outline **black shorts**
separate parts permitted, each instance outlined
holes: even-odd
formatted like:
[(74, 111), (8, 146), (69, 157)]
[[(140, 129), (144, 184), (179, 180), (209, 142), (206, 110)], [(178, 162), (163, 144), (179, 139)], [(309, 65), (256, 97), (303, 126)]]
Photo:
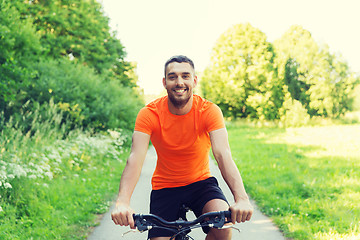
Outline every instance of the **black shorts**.
[[(174, 221), (179, 219), (180, 215), (180, 210), (183, 205), (185, 205), (191, 209), (198, 218), (202, 213), (203, 208), (207, 202), (213, 199), (221, 199), (227, 202), (227, 201), (221, 189), (219, 188), (218, 183), (215, 177), (210, 177), (210, 178), (185, 186), (173, 188), (168, 188), (157, 190), (152, 190), (151, 194), (150, 209), (150, 213), (159, 216), (168, 221)], [(163, 229), (151, 229), (148, 236), (149, 238), (158, 237), (169, 237), (174, 235), (174, 232)], [(206, 234), (211, 229), (203, 227), (203, 230)]]

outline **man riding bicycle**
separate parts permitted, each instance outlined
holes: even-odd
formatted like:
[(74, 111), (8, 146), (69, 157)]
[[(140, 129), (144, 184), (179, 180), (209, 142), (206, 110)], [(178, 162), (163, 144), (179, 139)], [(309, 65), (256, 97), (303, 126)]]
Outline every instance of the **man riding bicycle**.
[[(131, 151), (121, 178), (118, 197), (116, 203), (116, 207), (112, 214), (112, 218), (115, 224), (135, 228), (133, 217), (134, 212), (130, 205), (130, 199), (139, 178), (150, 140), (154, 146), (158, 155), (157, 164), (152, 179), (152, 188), (150, 206), (150, 213), (159, 216), (168, 221), (174, 221), (178, 219), (181, 206), (185, 205), (193, 210), (197, 217), (206, 212), (231, 210), (232, 223), (250, 221), (253, 211), (239, 172), (231, 156), (227, 133), (220, 107), (192, 93), (197, 83), (197, 79), (193, 62), (185, 56), (178, 55), (171, 58), (165, 63), (165, 75), (163, 79), (163, 83), (168, 95), (157, 99), (140, 110), (135, 125), (132, 141)], [(211, 175), (209, 167), (209, 155), (210, 147), (217, 162), (222, 175), (234, 196), (234, 203), (230, 206), (219, 186), (216, 179)], [(231, 239), (231, 229), (212, 229), (203, 229), (207, 235), (206, 239)], [(149, 232), (149, 238), (153, 240), (162, 240), (169, 239), (173, 234), (166, 230), (152, 228)]]

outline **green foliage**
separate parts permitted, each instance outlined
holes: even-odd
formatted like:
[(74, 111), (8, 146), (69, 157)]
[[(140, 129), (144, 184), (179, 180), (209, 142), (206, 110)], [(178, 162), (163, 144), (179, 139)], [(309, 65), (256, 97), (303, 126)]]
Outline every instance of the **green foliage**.
[(296, 127), (305, 125), (309, 122), (310, 118), (306, 110), (300, 102), (296, 100), (291, 100), (289, 99), (287, 103), (287, 100), (284, 104), (286, 111), (285, 115), (283, 117), (282, 121), (285, 125), (287, 127)]
[[(86, 154), (91, 154), (92, 162), (95, 166), (81, 171), (74, 169), (57, 177), (50, 181), (47, 179), (31, 179), (23, 177), (12, 180), (12, 189), (0, 189), (0, 191), (3, 197), (0, 201), (2, 208), (0, 215), (0, 239), (7, 239), (84, 239), (92, 226), (95, 226), (96, 222), (97, 214), (104, 213), (108, 208), (118, 187), (119, 177), (124, 164), (112, 158), (94, 153), (92, 149), (86, 149), (86, 153), (82, 155), (74, 155), (71, 157), (87, 159), (91, 157)], [(64, 163), (72, 159), (63, 159)]]
[(355, 81), (355, 75), (351, 73), (347, 64), (340, 57), (330, 53), (327, 46), (319, 46), (308, 31), (299, 26), (292, 26), (280, 39), (274, 42), (275, 50), (277, 55), (276, 60), (278, 67), (279, 77), (284, 79), (284, 83), (288, 86), (288, 90), (291, 94), (292, 98), (299, 101), (307, 110), (311, 116), (318, 116), (331, 117), (335, 118), (340, 116), (350, 109), (352, 100), (350, 93), (354, 87)]
[(286, 101), (285, 99), (282, 110), (284, 113), (282, 114), (281, 121), (285, 126), (286, 127), (296, 127), (303, 126), (308, 124), (310, 119), (310, 116), (305, 108), (301, 103), (301, 102), (297, 100), (290, 97), (290, 93), (286, 93), (288, 94), (285, 97)]
[(203, 80), (201, 83), (201, 87), (204, 97), (209, 99), (218, 104), (223, 111), (225, 116), (230, 117), (249, 117), (264, 119), (271, 119), (278, 118), (278, 110), (282, 103), (281, 95), (278, 93), (282, 91), (276, 84), (276, 72), (273, 65), (274, 53), (271, 44), (266, 41), (266, 35), (249, 24), (240, 24), (231, 28), (219, 38), (213, 50), (211, 64), (204, 72)]
[[(348, 65), (337, 55), (330, 53), (327, 46), (320, 47), (312, 37), (310, 33), (299, 26), (293, 26), (278, 40), (272, 44), (266, 41), (266, 35), (249, 24), (238, 24), (222, 34), (213, 49), (211, 64), (205, 69), (201, 83), (201, 89), (204, 96), (218, 104), (223, 111), (225, 116), (231, 118), (246, 118), (262, 120), (271, 120), (288, 119), (289, 115), (285, 117), (287, 109), (293, 111), (290, 115), (294, 115), (298, 108), (300, 114), (325, 117), (338, 118), (351, 109), (354, 96), (351, 94), (358, 79), (349, 69)], [(290, 104), (284, 100), (290, 96), (295, 107), (283, 106)], [(304, 107), (308, 114), (303, 113)], [(303, 107), (298, 106), (299, 102)]]
[(360, 111), (360, 84), (356, 84), (358, 85), (354, 88), (353, 96), (354, 96), (353, 106), (352, 104), (352, 110), (356, 111)]
[[(47, 109), (52, 113), (54, 121), (39, 124), (34, 120), (33, 135), (24, 133), (17, 122), (8, 122), (6, 127), (0, 133), (0, 239), (84, 239), (91, 226), (96, 224), (97, 214), (106, 212), (115, 192), (117, 191), (120, 174), (124, 166), (124, 159), (128, 153), (123, 143), (127, 137), (123, 133), (116, 131), (109, 131), (110, 134), (96, 134), (86, 133), (78, 129), (65, 133), (62, 122), (62, 115), (56, 113), (56, 106), (50, 104)], [(29, 117), (29, 114), (23, 116)]]
[(263, 212), (270, 216), (280, 228), (287, 238), (294, 239), (317, 239), (321, 240), (336, 239), (358, 239), (360, 235), (360, 207), (358, 203), (360, 199), (360, 167), (359, 163), (360, 149), (358, 138), (360, 125), (291, 128), (287, 129), (273, 128), (257, 128), (238, 123), (233, 123), (228, 125), (229, 138), (233, 157), (241, 172), (247, 191)]
[(47, 61), (41, 61), (33, 67), (38, 73), (33, 85), (29, 90), (29, 95), (32, 101), (42, 104), (52, 99), (75, 124), (79, 124), (84, 127), (89, 127), (97, 129), (119, 128), (128, 129), (132, 129), (138, 111), (143, 103), (134, 90), (123, 86), (115, 80), (107, 80), (100, 76), (94, 73), (92, 69), (83, 65), (74, 63), (69, 60), (64, 59), (60, 61), (53, 60)]
[[(0, 109), (4, 109), (11, 102), (22, 102), (27, 94), (23, 90), (31, 83), (31, 79), (34, 73), (32, 69), (27, 67), (27, 63), (35, 61), (41, 48), (38, 36), (30, 20), (22, 20), (18, 11), (8, 1), (2, 0), (0, 2), (0, 49), (1, 53), (0, 58)], [(6, 117), (8, 118), (13, 113), (6, 111)]]
[[(118, 186), (119, 177), (124, 164), (122, 160), (127, 149), (128, 132), (132, 127), (138, 110), (142, 104), (136, 84), (135, 71), (124, 59), (125, 51), (115, 34), (109, 32), (108, 20), (104, 15), (98, 1), (46, 1), (0, 0), (0, 192), (0, 239), (83, 239), (95, 222), (96, 214), (104, 212)], [(121, 129), (107, 133), (91, 130)], [(86, 132), (84, 128), (92, 129)]]
[(31, 20), (27, 19), (21, 19), (20, 13), (17, 10), (13, 5), (4, 0), (0, 1), (0, 45), (1, 51), (0, 60), (0, 64), (4, 64), (8, 60), (21, 59), (23, 62), (37, 59), (37, 53), (42, 49), (39, 41), (39, 37), (36, 33), (36, 30), (32, 24)]
[(74, 58), (74, 61), (78, 61), (95, 69), (96, 73), (103, 74), (108, 78), (115, 79), (125, 86), (136, 87), (136, 82), (126, 76), (126, 71), (131, 69), (130, 64), (124, 61), (125, 53), (124, 48), (116, 37), (116, 33), (110, 33), (109, 20), (104, 14), (100, 3), (95, 0), (86, 0), (64, 1), (60, 0), (46, 1), (30, 1), (16, 0), (12, 2), (19, 10), (23, 18), (28, 18), (32, 19), (37, 31), (41, 37), (41, 43), (44, 48), (45, 55), (51, 58), (58, 59), (64, 56)]
[[(86, 1), (82, 0), (72, 1), (30, 1), (16, 0), (12, 1), (0, 0), (0, 48), (2, 53), (0, 57), (0, 108), (4, 113), (0, 130), (4, 128), (4, 124), (12, 118), (20, 124), (24, 124), (23, 129), (26, 131), (31, 128), (32, 120), (22, 121), (22, 113), (40, 111), (45, 108), (41, 105), (47, 103), (52, 99), (59, 106), (63, 113), (72, 124), (67, 125), (70, 130), (76, 126), (89, 127), (97, 129), (117, 128), (132, 129), (137, 112), (143, 104), (138, 87), (136, 85), (137, 77), (134, 70), (135, 64), (131, 64), (124, 61), (125, 53), (120, 41), (115, 38), (115, 33), (109, 33), (108, 18), (104, 16), (100, 4), (96, 1)], [(39, 113), (43, 118), (46, 113)]]
[(288, 91), (290, 94), (292, 99), (299, 101), (304, 106), (310, 102), (309, 96), (306, 93), (310, 87), (310, 85), (303, 81), (302, 77), (303, 77), (301, 73), (298, 72), (299, 65), (300, 64), (296, 62), (296, 60), (289, 58), (286, 63), (285, 65), (284, 82), (287, 87)]

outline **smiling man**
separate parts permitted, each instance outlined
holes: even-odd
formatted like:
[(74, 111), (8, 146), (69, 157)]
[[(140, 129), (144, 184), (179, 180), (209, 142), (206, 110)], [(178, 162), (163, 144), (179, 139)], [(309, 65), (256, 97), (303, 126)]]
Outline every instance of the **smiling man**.
[[(165, 75), (162, 82), (167, 92), (167, 96), (155, 100), (143, 108), (138, 115), (133, 136), (131, 152), (121, 178), (119, 192), (116, 204), (116, 208), (112, 214), (112, 218), (115, 224), (135, 228), (132, 216), (134, 212), (130, 205), (130, 199), (139, 178), (150, 140), (153, 144), (158, 155), (157, 164), (152, 179), (152, 188), (150, 206), (150, 213), (157, 215), (169, 221), (178, 220), (181, 206), (185, 205), (194, 211), (196, 216), (213, 211), (222, 211), (230, 209), (233, 223), (238, 222), (244, 222), (250, 220), (253, 210), (246, 192), (239, 172), (231, 156), (227, 133), (221, 111), (218, 106), (194, 94), (193, 90), (197, 84), (197, 79), (193, 62), (185, 56), (180, 55), (170, 58), (165, 64)], [(234, 198), (234, 203), (230, 205), (219, 187), (216, 179), (211, 175), (209, 167), (209, 152), (211, 147), (225, 182), (229, 186)], [(231, 229), (204, 229), (208, 240), (215, 239), (231, 239)], [(153, 240), (167, 240), (172, 236), (172, 232), (159, 229), (150, 229), (149, 238)]]
[[(193, 89), (197, 83), (197, 78), (194, 72), (194, 68), (192, 62), (186, 63), (188, 62), (178, 62), (174, 61), (176, 62), (171, 62), (166, 64), (165, 71), (165, 76), (163, 79), (163, 84), (168, 94), (168, 99), (173, 110), (176, 111), (185, 107), (192, 107), (193, 93)], [(186, 109), (187, 112), (190, 109)], [(177, 115), (182, 115), (181, 113)]]

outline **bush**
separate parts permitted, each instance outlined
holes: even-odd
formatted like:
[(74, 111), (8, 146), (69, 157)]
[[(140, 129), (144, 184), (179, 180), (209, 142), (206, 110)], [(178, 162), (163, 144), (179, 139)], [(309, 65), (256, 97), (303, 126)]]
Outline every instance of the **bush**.
[(285, 110), (285, 114), (281, 117), (281, 121), (285, 126), (286, 127), (297, 127), (305, 125), (309, 122), (310, 118), (310, 117), (305, 108), (300, 102), (294, 99), (287, 99), (284, 103), (283, 107)]
[(117, 82), (108, 80), (94, 73), (92, 69), (82, 65), (64, 59), (59, 61), (54, 60), (46, 61), (42, 61), (34, 66), (38, 73), (36, 78), (33, 84), (29, 90), (29, 94), (32, 101), (37, 102), (41, 105), (51, 99), (57, 104), (68, 118), (75, 124), (83, 126), (84, 128), (105, 129), (113, 128), (132, 129), (136, 118), (137, 113), (143, 105), (143, 101), (133, 89), (123, 86)]

